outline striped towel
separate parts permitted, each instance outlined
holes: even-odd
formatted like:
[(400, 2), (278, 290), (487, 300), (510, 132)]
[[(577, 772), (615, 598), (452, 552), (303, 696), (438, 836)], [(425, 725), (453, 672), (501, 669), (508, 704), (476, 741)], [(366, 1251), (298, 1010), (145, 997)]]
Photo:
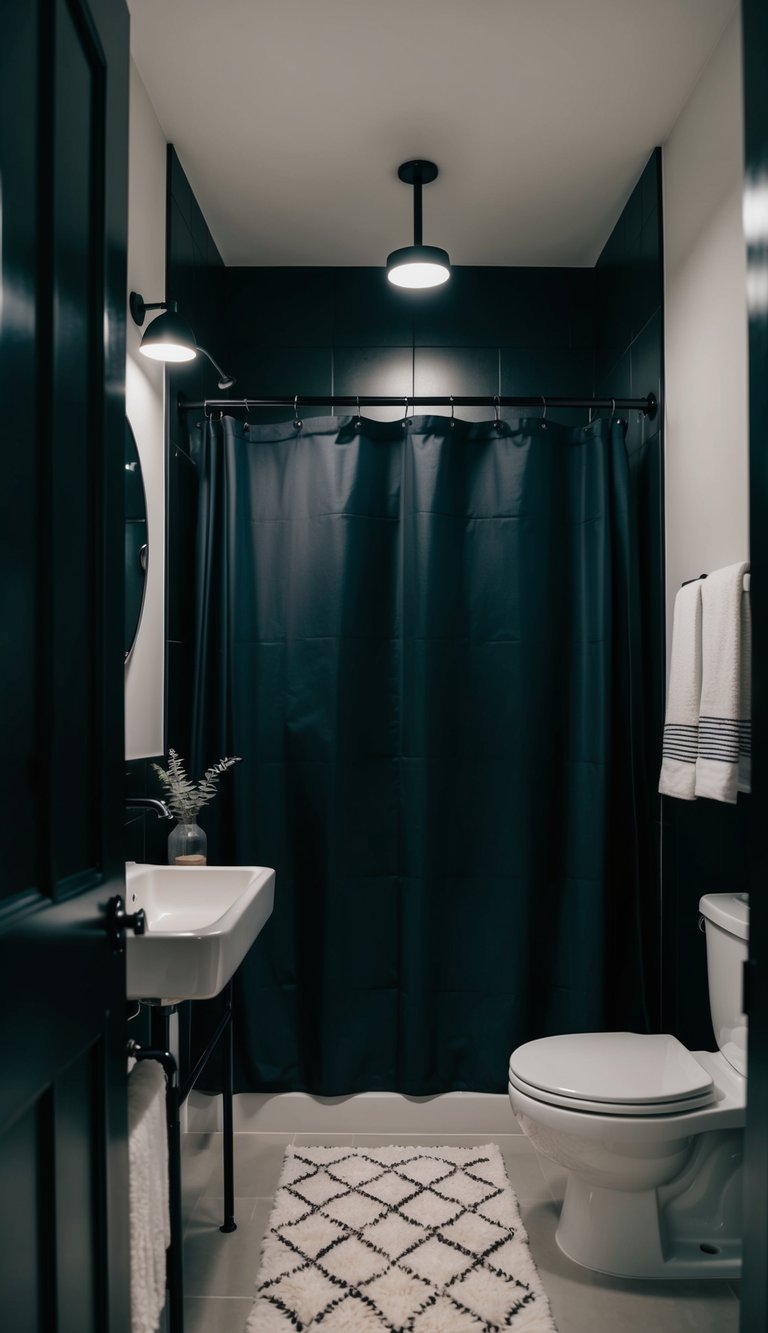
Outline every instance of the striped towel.
[(699, 737), (699, 719), (702, 681), (702, 582), (697, 580), (683, 586), (677, 594), (674, 611), (671, 659), (666, 714), (663, 737), (663, 755), (659, 785), (659, 792), (686, 800), (694, 800)]
[(750, 791), (751, 731), (751, 618), (750, 595), (744, 589), (744, 577), (749, 568), (747, 561), (714, 571), (702, 587), (702, 674), (698, 748), (694, 795), (735, 804), (738, 791)]

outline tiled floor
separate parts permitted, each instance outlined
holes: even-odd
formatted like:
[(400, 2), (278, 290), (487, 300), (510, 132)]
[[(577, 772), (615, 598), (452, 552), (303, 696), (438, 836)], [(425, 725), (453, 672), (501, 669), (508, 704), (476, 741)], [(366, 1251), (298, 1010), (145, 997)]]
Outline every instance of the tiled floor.
[[(248, 1133), (235, 1134), (236, 1232), (225, 1236), (219, 1230), (222, 1206), (221, 1135), (194, 1133), (183, 1137), (183, 1182), (185, 1225), (185, 1333), (242, 1333), (252, 1302), (262, 1237), (266, 1227), (286, 1145), (291, 1142), (365, 1145), (428, 1143), (467, 1146), (487, 1142), (489, 1136), (328, 1135)], [(554, 1164), (538, 1157), (522, 1134), (494, 1136), (503, 1153), (510, 1181), (517, 1195), (535, 1259), (550, 1300), (559, 1333), (723, 1333), (738, 1333), (739, 1300), (726, 1282), (633, 1282), (605, 1277), (574, 1265), (559, 1252), (554, 1237), (563, 1180)]]

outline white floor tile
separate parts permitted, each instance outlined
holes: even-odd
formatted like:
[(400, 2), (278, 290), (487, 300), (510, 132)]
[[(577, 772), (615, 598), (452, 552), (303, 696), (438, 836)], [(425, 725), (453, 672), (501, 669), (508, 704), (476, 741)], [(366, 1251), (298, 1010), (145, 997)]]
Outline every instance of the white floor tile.
[[(550, 1301), (559, 1333), (722, 1333), (738, 1333), (739, 1303), (732, 1284), (724, 1282), (632, 1282), (610, 1278), (579, 1267), (561, 1255), (554, 1238), (564, 1174), (557, 1165), (537, 1156), (526, 1137), (512, 1131), (507, 1135), (399, 1134), (296, 1134), (296, 1143), (363, 1146), (437, 1144), (472, 1147), (495, 1141), (500, 1146), (509, 1178), (519, 1198), (534, 1257)], [(222, 1219), (220, 1134), (185, 1135), (182, 1171), (190, 1215), (185, 1244), (186, 1333), (242, 1333), (252, 1304), (262, 1244), (285, 1151), (292, 1134), (239, 1133), (235, 1137), (237, 1231), (227, 1236), (218, 1230)]]
[(507, 1174), (513, 1189), (521, 1204), (528, 1201), (545, 1202), (550, 1200), (549, 1188), (543, 1173), (537, 1156), (524, 1136), (512, 1135), (499, 1142)]
[(252, 1305), (251, 1299), (192, 1297), (184, 1301), (185, 1333), (242, 1333)]
[(512, 1133), (508, 1135), (432, 1133), (396, 1134), (356, 1134), (353, 1141), (355, 1146), (366, 1147), (378, 1147), (391, 1145), (408, 1147), (413, 1146), (440, 1146), (467, 1147), (480, 1146), (492, 1142), (500, 1144), (507, 1139), (521, 1140), (523, 1136)]
[[(187, 1223), (185, 1237), (204, 1232), (210, 1232), (221, 1227), (224, 1216), (224, 1196), (203, 1195), (198, 1198)], [(256, 1197), (235, 1197), (234, 1217), (237, 1227), (250, 1223), (258, 1201)]]
[(240, 1212), (236, 1206), (237, 1230), (227, 1234), (220, 1232), (220, 1200), (212, 1198), (199, 1201), (184, 1240), (184, 1289), (187, 1296), (207, 1296), (252, 1298), (256, 1280), (264, 1231), (271, 1207), (271, 1199), (246, 1200)]
[(645, 1282), (612, 1278), (581, 1267), (568, 1260), (557, 1247), (555, 1237), (558, 1209), (552, 1201), (522, 1207), (533, 1256), (551, 1303), (552, 1313), (560, 1333), (674, 1333), (738, 1333), (739, 1304), (725, 1281), (661, 1281)]
[(292, 1141), (292, 1135), (274, 1133), (262, 1134), (240, 1133), (235, 1135), (235, 1165), (234, 1174), (236, 1195), (248, 1197), (266, 1197), (274, 1194), (278, 1184), (286, 1148)]
[(354, 1139), (354, 1135), (350, 1133), (297, 1133), (293, 1137), (293, 1146), (352, 1146)]
[(205, 1192), (216, 1171), (220, 1169), (222, 1144), (221, 1135), (214, 1133), (193, 1133), (181, 1135), (181, 1148), (182, 1212), (186, 1222), (201, 1194)]

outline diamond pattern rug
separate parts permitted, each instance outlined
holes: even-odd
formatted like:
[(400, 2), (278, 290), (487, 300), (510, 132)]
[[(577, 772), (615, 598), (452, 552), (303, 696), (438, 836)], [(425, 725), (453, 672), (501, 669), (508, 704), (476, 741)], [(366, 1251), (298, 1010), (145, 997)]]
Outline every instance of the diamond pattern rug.
[(245, 1333), (298, 1333), (310, 1329), (320, 1333), (491, 1333), (508, 1328), (518, 1333), (556, 1333), (548, 1302), (532, 1258), (516, 1201), (497, 1144), (471, 1148), (435, 1147), (288, 1147), (265, 1239), (255, 1301)]

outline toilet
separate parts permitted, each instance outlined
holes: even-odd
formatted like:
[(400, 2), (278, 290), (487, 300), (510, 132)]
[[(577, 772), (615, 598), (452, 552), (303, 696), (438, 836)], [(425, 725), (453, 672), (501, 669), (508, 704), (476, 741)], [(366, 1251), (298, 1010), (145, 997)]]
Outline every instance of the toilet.
[(514, 1050), (509, 1062), (509, 1096), (520, 1125), (538, 1152), (560, 1164), (569, 1174), (556, 1239), (563, 1253), (578, 1264), (612, 1275), (631, 1278), (732, 1278), (740, 1274), (742, 1144), (746, 1110), (746, 1019), (741, 1011), (743, 963), (747, 957), (749, 908), (746, 894), (708, 894), (699, 903), (706, 939), (710, 1007), (718, 1051), (690, 1053), (674, 1036), (627, 1033), (581, 1033), (537, 1039)]

